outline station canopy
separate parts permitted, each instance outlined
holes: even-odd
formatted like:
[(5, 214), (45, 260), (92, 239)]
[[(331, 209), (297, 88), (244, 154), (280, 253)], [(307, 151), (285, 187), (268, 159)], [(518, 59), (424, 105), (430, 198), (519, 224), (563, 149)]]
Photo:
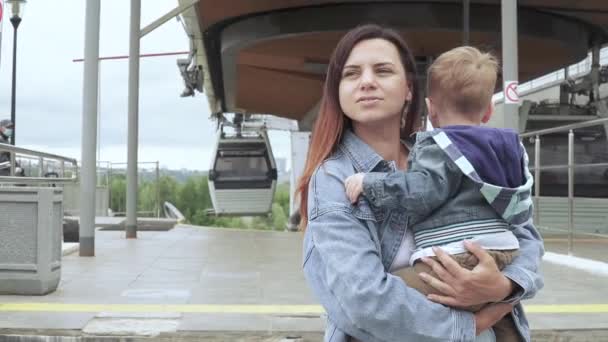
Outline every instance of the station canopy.
[[(463, 43), (463, 0), (425, 1), (251, 0), (218, 1), (214, 0), (201, 0), (184, 15), (187, 28), (197, 47), (197, 61), (203, 66), (205, 75), (205, 89), (213, 113), (230, 112), (266, 113), (297, 120), (303, 123), (310, 122), (318, 107), (326, 68), (331, 54), (339, 39), (351, 28), (366, 23), (378, 23), (397, 29), (403, 36), (415, 55), (420, 67), (421, 75), (428, 59)], [(583, 60), (593, 45), (608, 43), (608, 0), (518, 0), (518, 30), (519, 82), (524, 82)], [(494, 53), (501, 59), (501, 20), (500, 0), (470, 0), (470, 44)]]

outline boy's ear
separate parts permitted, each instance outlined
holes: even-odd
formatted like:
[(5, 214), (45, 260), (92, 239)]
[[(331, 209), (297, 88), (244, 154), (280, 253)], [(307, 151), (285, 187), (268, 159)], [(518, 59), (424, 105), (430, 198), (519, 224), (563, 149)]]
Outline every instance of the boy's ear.
[(427, 107), (428, 118), (433, 128), (440, 128), (437, 116), (437, 112), (432, 101), (429, 97), (425, 97), (425, 103)]
[(494, 105), (491, 101), (490, 103), (486, 109), (483, 116), (481, 120), (481, 122), (485, 124), (486, 123), (489, 121), (494, 111)]
[(432, 109), (432, 105), (431, 100), (427, 97), (425, 97), (425, 103), (427, 108), (427, 112), (430, 116), (431, 115)]

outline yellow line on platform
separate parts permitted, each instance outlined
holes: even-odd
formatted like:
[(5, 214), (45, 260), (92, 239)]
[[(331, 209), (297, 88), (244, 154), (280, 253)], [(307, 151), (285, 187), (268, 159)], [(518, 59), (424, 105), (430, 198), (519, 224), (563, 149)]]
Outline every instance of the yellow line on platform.
[(194, 304), (178, 305), (146, 304), (74, 304), (52, 303), (0, 303), (0, 312), (13, 311), (64, 312), (171, 312), (194, 313), (219, 313), (242, 314), (288, 314), (293, 315), (320, 314), (324, 312), (323, 307), (316, 305), (200, 305)]
[(608, 304), (562, 304), (560, 305), (524, 305), (524, 310), (528, 313), (594, 313), (608, 313)]
[[(25, 312), (136, 312), (163, 313), (171, 312), (192, 313), (223, 314), (266, 314), (299, 315), (319, 315), (324, 313), (323, 307), (316, 305), (199, 305), (195, 304), (175, 305), (149, 304), (76, 304), (54, 303), (0, 303), (0, 312), (8, 312), (12, 311)], [(608, 313), (608, 304), (563, 304), (561, 305), (525, 305), (525, 312), (532, 314), (542, 313), (549, 314), (575, 314)]]

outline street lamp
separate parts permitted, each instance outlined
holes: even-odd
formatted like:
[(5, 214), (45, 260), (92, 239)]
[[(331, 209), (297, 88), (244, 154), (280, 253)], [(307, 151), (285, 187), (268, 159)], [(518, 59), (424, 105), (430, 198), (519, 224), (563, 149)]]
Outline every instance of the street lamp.
[(15, 146), (16, 134), (16, 119), (15, 114), (16, 92), (16, 65), (17, 43), (17, 30), (19, 25), (22, 20), (26, 0), (7, 0), (6, 2), (10, 9), (11, 13), (10, 17), (10, 21), (14, 29), (13, 46), (13, 57), (12, 80), (11, 110), (11, 120), (13, 124), (13, 133), (11, 139), (11, 144)]

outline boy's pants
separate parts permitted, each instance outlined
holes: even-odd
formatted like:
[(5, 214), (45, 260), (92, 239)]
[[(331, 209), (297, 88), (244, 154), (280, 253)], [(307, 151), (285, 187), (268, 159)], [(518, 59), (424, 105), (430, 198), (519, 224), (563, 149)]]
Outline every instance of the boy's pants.
[[(392, 274), (403, 279), (408, 286), (417, 290), (426, 295), (431, 294), (441, 294), (440, 292), (423, 281), (418, 274), (423, 272), (439, 279), (433, 270), (423, 262), (418, 260), (413, 267), (407, 267), (392, 272)], [(512, 315), (508, 314), (492, 327), (496, 336), (496, 342), (518, 342), (522, 340), (512, 319)], [(500, 270), (504, 269), (512, 260), (517, 254), (517, 250), (486, 250), (492, 256)], [(474, 268), (478, 263), (477, 257), (469, 252), (459, 254), (451, 255), (452, 258), (457, 261), (460, 266), (470, 270)], [(464, 310), (475, 312), (479, 311), (485, 304), (464, 308)]]

